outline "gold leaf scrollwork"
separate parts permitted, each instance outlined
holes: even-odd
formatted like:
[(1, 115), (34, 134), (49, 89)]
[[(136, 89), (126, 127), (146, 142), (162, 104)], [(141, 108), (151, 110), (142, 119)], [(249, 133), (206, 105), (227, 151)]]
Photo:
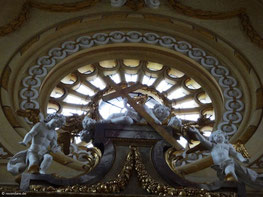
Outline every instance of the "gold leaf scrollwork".
[(139, 152), (138, 148), (131, 146), (129, 152), (126, 157), (123, 168), (116, 178), (106, 182), (102, 183), (98, 183), (90, 186), (86, 185), (81, 185), (65, 186), (57, 188), (51, 186), (31, 185), (30, 188), (31, 192), (56, 192), (63, 193), (67, 192), (84, 193), (119, 193), (125, 189), (132, 174), (133, 168), (136, 171), (138, 180), (143, 189), (145, 189), (148, 193), (157, 195), (162, 196), (209, 196), (213, 197), (222, 195), (228, 197), (236, 196), (236, 194), (231, 192), (209, 192), (203, 189), (195, 188), (182, 187), (176, 188), (171, 187), (171, 186), (160, 183), (153, 179), (148, 173), (142, 161), (142, 157), (140, 152)]
[(4, 36), (17, 30), (23, 25), (26, 20), (28, 20), (30, 12), (31, 6), (32, 5), (28, 2), (27, 1), (24, 5), (23, 3), (22, 9), (17, 17), (7, 24), (0, 26), (0, 36)]
[(131, 149), (130, 151), (126, 157), (123, 168), (122, 169), (115, 179), (113, 179), (103, 183), (98, 183), (90, 186), (84, 185), (77, 185), (62, 187), (56, 188), (52, 186), (46, 187), (47, 186), (35, 185), (31, 185), (30, 187), (31, 191), (35, 191), (35, 192), (39, 191), (44, 192), (50, 191), (61, 192), (74, 192), (95, 193), (118, 193), (124, 189), (128, 183), (130, 178), (131, 177), (134, 164), (134, 153)]
[(151, 177), (148, 173), (142, 161), (141, 153), (140, 153), (136, 147), (134, 147), (135, 165), (135, 169), (137, 173), (137, 177), (143, 189), (145, 189), (148, 193), (157, 195), (162, 196), (211, 196), (209, 197), (222, 196), (230, 197), (237, 196), (233, 193), (229, 192), (230, 193), (218, 192), (209, 192), (203, 189), (187, 187), (183, 187), (175, 188), (158, 182)]
[(184, 150), (181, 150), (177, 151), (177, 150), (173, 148), (169, 148), (165, 153), (165, 158), (166, 162), (172, 171), (174, 171), (176, 174), (181, 175), (181, 173), (174, 167), (176, 166), (175, 163), (179, 161), (182, 162), (182, 160), (186, 160), (180, 155), (182, 154)]
[(137, 174), (137, 177), (143, 189), (145, 189), (148, 193), (160, 195), (160, 196), (167, 195), (178, 195), (178, 193), (176, 189), (171, 187), (170, 186), (159, 183), (152, 178), (148, 173), (142, 161), (141, 153), (139, 152), (137, 148), (134, 147), (133, 149), (135, 153), (135, 170)]
[(29, 16), (32, 8), (34, 8), (46, 10), (54, 12), (73, 12), (83, 10), (91, 7), (95, 5), (99, 0), (86, 0), (78, 2), (73, 3), (59, 4), (53, 4), (41, 3), (36, 1), (30, 0), (32, 1), (26, 1), (23, 5), (21, 10), (17, 17), (7, 24), (0, 26), (0, 37), (4, 36), (17, 30), (29, 19)]
[(237, 152), (241, 153), (244, 158), (250, 158), (250, 157), (246, 148), (244, 145), (245, 144), (243, 144), (239, 141), (235, 144), (233, 144), (233, 145)]
[(35, 124), (40, 121), (39, 116), (40, 110), (38, 109), (29, 109), (23, 110), (19, 109), (18, 111), (17, 109), (17, 113), (20, 117), (21, 116), (28, 118), (28, 120), (32, 122), (34, 124)]

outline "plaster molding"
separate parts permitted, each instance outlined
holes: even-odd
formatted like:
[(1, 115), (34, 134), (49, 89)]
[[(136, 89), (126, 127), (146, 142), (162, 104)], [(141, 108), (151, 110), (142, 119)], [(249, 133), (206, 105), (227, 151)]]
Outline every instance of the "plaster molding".
[[(227, 12), (216, 12), (206, 11), (190, 8), (192, 7), (182, 5), (182, 4), (175, 0), (168, 0), (168, 2), (177, 12), (188, 16), (202, 19), (215, 20), (222, 20), (231, 18), (235, 17), (239, 17), (243, 30), (247, 35), (252, 43), (256, 45), (261, 48), (263, 48), (263, 39), (261, 35), (257, 32), (250, 21), (249, 17), (244, 8), (239, 9)], [(32, 9), (33, 8), (54, 12), (75, 12), (90, 8), (94, 6), (99, 0), (85, 0), (78, 2), (74, 3), (58, 4), (51, 4), (39, 2), (32, 0), (25, 3), (24, 4), (18, 16), (9, 23), (2, 26), (0, 26), (0, 37), (5, 36), (20, 29), (25, 22), (29, 20), (29, 16)], [(138, 10), (146, 5), (151, 8), (157, 9), (160, 4), (160, 0), (141, 0), (141, 2), (137, 3), (131, 0), (111, 0), (111, 7), (121, 7), (125, 5), (134, 10)]]
[(73, 54), (85, 49), (100, 45), (105, 45), (115, 43), (137, 43), (139, 42), (164, 47), (176, 51), (189, 58), (199, 63), (203, 67), (210, 72), (211, 76), (215, 79), (225, 94), (225, 110), (222, 120), (217, 127), (231, 136), (236, 133), (239, 125), (242, 120), (242, 111), (244, 107), (244, 104), (241, 99), (242, 95), (242, 91), (238, 87), (238, 81), (231, 75), (229, 70), (215, 57), (210, 55), (202, 49), (194, 47), (187, 41), (177, 41), (177, 38), (169, 36), (161, 36), (153, 32), (143, 33), (135, 31), (125, 32), (116, 31), (108, 33), (97, 33), (91, 36), (83, 36), (79, 37), (74, 41), (72, 40), (66, 41), (60, 46), (50, 49), (47, 55), (38, 58), (37, 64), (29, 68), (28, 75), (22, 81), (23, 87), (20, 91), (20, 96), (22, 100), (20, 103), (20, 108), (24, 110), (31, 108), (39, 108), (39, 104), (38, 100), (40, 88), (45, 77), (58, 62)]

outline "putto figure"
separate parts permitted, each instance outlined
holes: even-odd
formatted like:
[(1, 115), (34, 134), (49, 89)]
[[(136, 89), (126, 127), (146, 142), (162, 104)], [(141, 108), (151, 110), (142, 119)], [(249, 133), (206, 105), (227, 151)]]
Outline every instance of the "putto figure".
[[(131, 107), (127, 105), (127, 99), (124, 99), (124, 105), (126, 109), (126, 112), (122, 113), (115, 113), (111, 115), (105, 120), (104, 120), (100, 122), (119, 124), (125, 124), (130, 125), (135, 123), (146, 124), (146, 120), (140, 116), (138, 112), (137, 112)], [(142, 105), (144, 109), (154, 120), (156, 124), (162, 124), (162, 123), (170, 114), (170, 110), (169, 108), (165, 106), (160, 104), (156, 104), (153, 109), (152, 109), (148, 107), (143, 103), (146, 101), (142, 100), (137, 100), (138, 104)]]
[(7, 165), (7, 170), (14, 175), (21, 173), (28, 167), (28, 173), (40, 173), (44, 174), (50, 165), (53, 159), (49, 152), (49, 146), (51, 152), (56, 152), (61, 150), (57, 143), (57, 134), (55, 129), (60, 128), (66, 123), (66, 119), (63, 115), (54, 113), (56, 114), (49, 114), (43, 122), (39, 122), (35, 124), (32, 128), (25, 136), (22, 142), (18, 142), (22, 145), (26, 146), (31, 140), (31, 145), (27, 150), (21, 151), (14, 155), (9, 161)]
[(81, 141), (87, 142), (87, 143), (91, 141), (94, 135), (93, 130), (94, 129), (96, 124), (96, 120), (92, 119), (88, 116), (85, 116), (85, 117), (82, 122), (82, 124), (83, 130), (79, 133)]
[(248, 163), (248, 159), (244, 158), (240, 153), (236, 151), (232, 144), (229, 143), (224, 133), (221, 130), (213, 131), (208, 140), (200, 134), (199, 130), (195, 128), (190, 128), (190, 131), (195, 134), (197, 138), (207, 149), (211, 150), (211, 154), (214, 164), (213, 168), (217, 171), (217, 174), (220, 180), (231, 180), (232, 178), (236, 181), (244, 182), (250, 186), (255, 188), (262, 188), (263, 184), (263, 174), (258, 174), (254, 171), (250, 169), (239, 164), (238, 161), (244, 163)]

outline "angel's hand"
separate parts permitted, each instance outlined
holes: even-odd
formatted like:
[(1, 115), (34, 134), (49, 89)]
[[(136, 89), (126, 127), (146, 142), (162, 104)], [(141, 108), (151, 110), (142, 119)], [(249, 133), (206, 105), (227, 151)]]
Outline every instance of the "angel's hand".
[(195, 134), (199, 134), (200, 133), (198, 129), (190, 127), (189, 130), (191, 132)]
[(25, 143), (22, 141), (18, 143), (21, 145), (26, 146), (27, 146), (26, 143)]
[(242, 163), (247, 164), (249, 163), (249, 159), (245, 158), (244, 159), (242, 162)]
[(162, 123), (160, 120), (156, 119), (155, 118), (155, 123), (159, 125), (163, 124)]

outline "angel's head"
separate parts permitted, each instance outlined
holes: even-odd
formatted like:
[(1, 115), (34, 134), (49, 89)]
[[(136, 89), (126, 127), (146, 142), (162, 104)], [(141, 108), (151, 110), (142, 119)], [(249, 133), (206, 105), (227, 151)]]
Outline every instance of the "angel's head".
[(156, 117), (161, 121), (165, 120), (170, 114), (170, 110), (169, 108), (165, 106), (160, 104), (156, 104), (153, 109), (153, 112)]
[(96, 123), (96, 121), (95, 120), (91, 118), (87, 115), (87, 117), (86, 115), (82, 122), (83, 129), (91, 129)]
[(220, 130), (215, 130), (217, 131), (212, 132), (209, 138), (210, 141), (216, 143), (226, 143), (228, 142), (227, 137), (227, 136), (224, 132)]

